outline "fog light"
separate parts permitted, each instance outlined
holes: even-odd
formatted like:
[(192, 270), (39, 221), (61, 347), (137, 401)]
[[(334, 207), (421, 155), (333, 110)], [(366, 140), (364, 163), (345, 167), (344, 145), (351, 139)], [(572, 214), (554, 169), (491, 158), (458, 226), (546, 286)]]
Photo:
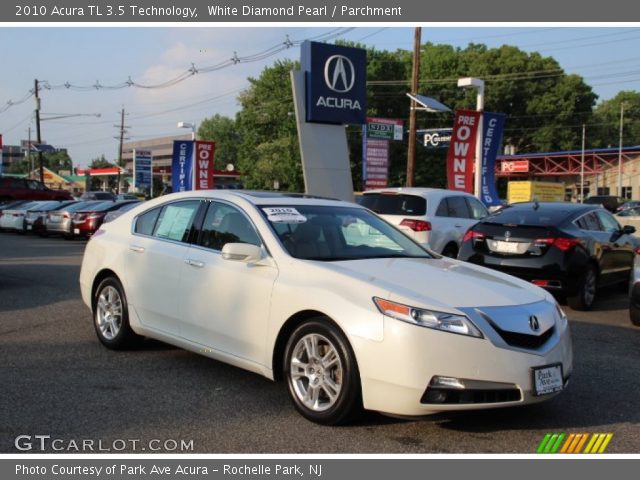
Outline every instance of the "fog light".
[(459, 379), (452, 377), (438, 376), (434, 376), (430, 382), (430, 386), (443, 388), (464, 389), (465, 387), (464, 383)]
[(447, 399), (447, 392), (444, 390), (433, 389), (429, 388), (422, 400), (422, 403), (437, 404), (445, 403)]

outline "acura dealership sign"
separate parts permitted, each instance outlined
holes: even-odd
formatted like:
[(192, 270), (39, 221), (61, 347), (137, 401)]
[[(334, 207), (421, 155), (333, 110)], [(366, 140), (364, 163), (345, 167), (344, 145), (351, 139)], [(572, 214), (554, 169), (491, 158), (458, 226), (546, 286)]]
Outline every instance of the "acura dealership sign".
[(362, 49), (339, 46), (307, 41), (302, 44), (301, 59), (302, 69), (305, 73), (306, 89), (306, 122), (341, 124), (361, 124), (366, 123), (366, 51)]

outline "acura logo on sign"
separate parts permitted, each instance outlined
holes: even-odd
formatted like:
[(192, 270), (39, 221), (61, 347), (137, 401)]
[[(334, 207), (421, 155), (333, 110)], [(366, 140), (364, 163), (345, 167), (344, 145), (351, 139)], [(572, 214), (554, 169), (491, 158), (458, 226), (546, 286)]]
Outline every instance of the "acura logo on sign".
[(350, 59), (342, 55), (333, 55), (326, 60), (324, 70), (324, 77), (327, 87), (331, 90), (338, 93), (344, 93), (348, 92), (353, 88), (355, 81), (355, 69), (353, 64)]
[(533, 315), (529, 317), (529, 325), (532, 331), (538, 331), (540, 327), (539, 322), (536, 316)]

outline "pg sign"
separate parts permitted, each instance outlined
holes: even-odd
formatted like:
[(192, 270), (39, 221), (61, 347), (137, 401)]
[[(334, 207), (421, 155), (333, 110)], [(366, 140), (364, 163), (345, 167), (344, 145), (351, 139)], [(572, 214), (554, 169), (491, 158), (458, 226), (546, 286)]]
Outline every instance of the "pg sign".
[(306, 122), (341, 124), (366, 124), (366, 50), (307, 41), (302, 44), (301, 61), (302, 69), (305, 73), (306, 89)]

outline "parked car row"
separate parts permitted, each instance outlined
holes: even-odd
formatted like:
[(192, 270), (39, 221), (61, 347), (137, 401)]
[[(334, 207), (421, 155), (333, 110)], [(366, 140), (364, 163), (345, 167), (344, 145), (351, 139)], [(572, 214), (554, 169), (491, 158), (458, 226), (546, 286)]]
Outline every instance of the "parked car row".
[(137, 200), (115, 201), (92, 200), (86, 201), (66, 200), (64, 201), (23, 201), (7, 202), (0, 204), (0, 230), (22, 233), (35, 233), (42, 236), (59, 235), (66, 239), (71, 239), (77, 237), (90, 237), (102, 224), (107, 216), (112, 213), (111, 218), (116, 217), (119, 210), (131, 208), (141, 202)]

